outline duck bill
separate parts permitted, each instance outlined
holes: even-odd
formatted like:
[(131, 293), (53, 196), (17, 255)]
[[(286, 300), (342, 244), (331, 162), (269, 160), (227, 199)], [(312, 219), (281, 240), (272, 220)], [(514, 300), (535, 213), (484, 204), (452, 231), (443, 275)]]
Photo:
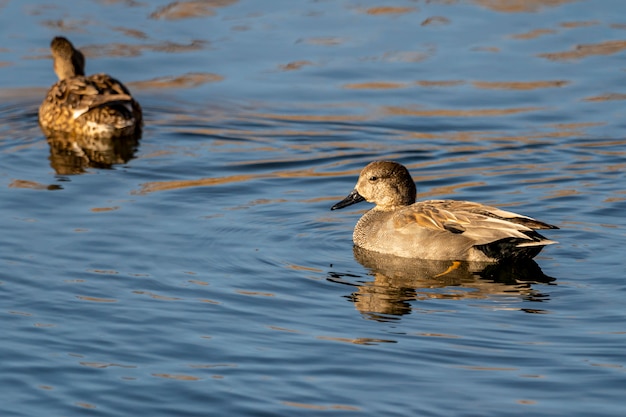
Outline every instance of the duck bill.
[(356, 190), (353, 190), (348, 196), (341, 201), (331, 207), (331, 210), (334, 210), (343, 208), (360, 202), (365, 201), (365, 198), (360, 195)]

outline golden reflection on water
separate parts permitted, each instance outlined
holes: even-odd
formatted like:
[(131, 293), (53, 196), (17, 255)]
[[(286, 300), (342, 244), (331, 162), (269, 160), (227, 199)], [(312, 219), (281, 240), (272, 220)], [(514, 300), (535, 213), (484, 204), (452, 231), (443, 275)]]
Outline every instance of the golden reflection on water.
[(391, 82), (387, 82), (381, 81), (379, 82), (353, 83), (344, 84), (342, 88), (349, 89), (392, 89), (405, 88), (410, 85), (406, 83)]
[(235, 3), (239, 0), (196, 0), (194, 1), (175, 1), (161, 7), (149, 16), (152, 19), (177, 20), (210, 16), (212, 16), (216, 14), (215, 8), (225, 7)]
[(538, 38), (538, 37), (546, 35), (558, 33), (554, 30), (550, 29), (535, 29), (528, 32), (513, 35), (509, 36), (514, 39), (527, 40)]
[(131, 368), (137, 368), (137, 366), (133, 365), (125, 365), (117, 363), (94, 362), (93, 362), (79, 362), (80, 365), (93, 368), (102, 369), (108, 368), (110, 367)]
[(314, 63), (308, 60), (299, 60), (301, 61), (296, 61), (290, 62), (287, 64), (279, 65), (279, 69), (283, 70), (284, 71), (292, 71), (301, 69), (302, 67), (314, 65)]
[(515, 13), (519, 13), (536, 12), (545, 7), (555, 7), (575, 2), (580, 0), (473, 0), (474, 3), (498, 12)]
[[(325, 177), (333, 177), (342, 174), (337, 172), (329, 173), (322, 173), (316, 172), (312, 169), (304, 170), (280, 171), (264, 174), (245, 174), (223, 177), (209, 178), (205, 178), (194, 180), (179, 180), (151, 182), (141, 184), (141, 189), (131, 193), (134, 194), (145, 194), (160, 191), (165, 191), (195, 187), (203, 187), (220, 185), (237, 182), (246, 182), (259, 179), (278, 178), (302, 178)], [(359, 172), (357, 169), (350, 171), (344, 171), (345, 174), (354, 174)]]
[(439, 81), (419, 80), (421, 81), (416, 81), (416, 84), (423, 87), (453, 87), (462, 85), (466, 82), (465, 81), (459, 80), (443, 80)]
[(119, 27), (113, 27), (112, 30), (119, 32), (125, 35), (125, 36), (137, 39), (141, 39), (142, 40), (147, 39), (150, 37), (144, 32), (133, 28)]
[(398, 62), (415, 63), (420, 62), (430, 57), (434, 53), (435, 49), (434, 47), (429, 47), (426, 52), (416, 51), (397, 51), (385, 52), (382, 56), (376, 57), (367, 58), (366, 60), (389, 62)]
[(432, 16), (422, 21), (421, 26), (437, 26), (446, 25), (450, 23), (450, 19), (447, 18), (442, 16)]
[(606, 94), (599, 95), (597, 96), (587, 97), (583, 99), (584, 101), (595, 102), (621, 100), (626, 100), (626, 94), (620, 93), (608, 93)]
[(222, 81), (224, 77), (220, 75), (211, 73), (188, 73), (177, 76), (165, 76), (143, 81), (138, 81), (127, 83), (128, 86), (134, 89), (142, 90), (149, 89), (177, 89), (197, 87), (204, 84), (209, 83)]
[[(376, 320), (380, 319), (379, 314), (399, 316), (410, 313), (413, 308), (410, 302), (431, 299), (480, 299), (496, 297), (518, 297), (530, 300), (541, 300), (547, 296), (532, 288), (531, 283), (550, 283), (555, 279), (545, 275), (534, 261), (504, 265), (447, 261), (428, 261), (403, 258), (371, 252), (354, 246), (354, 258), (370, 271), (374, 279), (360, 284), (350, 298), (354, 303), (357, 310)], [(341, 273), (334, 276), (341, 278)]]
[(46, 28), (51, 29), (55, 31), (66, 32), (84, 32), (84, 27), (88, 26), (91, 23), (87, 20), (69, 19), (62, 19), (52, 20), (49, 19), (41, 21), (41, 25)]
[(592, 20), (594, 21), (581, 21), (563, 22), (559, 24), (560, 27), (567, 28), (573, 28), (586, 27), (598, 25), (600, 24), (600, 22), (596, 20)]
[(626, 48), (626, 40), (613, 40), (611, 41), (607, 41), (594, 44), (583, 44), (577, 45), (573, 50), (569, 51), (550, 53), (546, 53), (538, 54), (537, 56), (555, 61), (559, 61), (581, 59), (598, 55), (612, 55), (620, 52)]
[(91, 409), (95, 409), (98, 407), (95, 405), (90, 403), (82, 402), (75, 402), (74, 405), (75, 405), (82, 408)]
[(180, 374), (158, 373), (153, 373), (152, 376), (159, 378), (172, 379), (182, 381), (196, 381), (201, 380), (201, 378), (190, 375)]
[(365, 10), (365, 13), (371, 15), (391, 15), (406, 14), (414, 11), (417, 9), (414, 7), (404, 7), (382, 6), (377, 7), (372, 7)]
[(556, 80), (552, 81), (513, 82), (500, 82), (478, 81), (472, 82), (473, 86), (477, 88), (488, 89), (520, 90), (530, 90), (562, 87), (568, 85), (570, 81), (562, 80)]
[(163, 41), (156, 43), (137, 44), (117, 43), (109, 43), (93, 45), (84, 45), (79, 48), (87, 58), (108, 57), (136, 57), (141, 55), (144, 51), (170, 53), (181, 53), (199, 51), (207, 48), (210, 44), (207, 40), (194, 39), (187, 43), (177, 43), (169, 41)]
[(116, 299), (112, 299), (96, 297), (88, 296), (76, 296), (76, 298), (80, 299), (80, 300), (93, 302), (102, 303), (116, 303), (119, 301)]
[(303, 43), (312, 45), (327, 46), (336, 46), (347, 42), (347, 38), (336, 37), (332, 36), (326, 37), (312, 37), (299, 39), (296, 43)]
[(175, 301), (182, 300), (182, 299), (177, 297), (165, 296), (146, 291), (135, 290), (134, 292), (133, 290), (133, 294), (144, 295), (148, 296), (153, 299), (164, 301)]
[(33, 181), (24, 180), (16, 179), (11, 182), (8, 187), (11, 188), (20, 188), (38, 190), (59, 190), (63, 188), (59, 185), (53, 184), (49, 185), (43, 184)]

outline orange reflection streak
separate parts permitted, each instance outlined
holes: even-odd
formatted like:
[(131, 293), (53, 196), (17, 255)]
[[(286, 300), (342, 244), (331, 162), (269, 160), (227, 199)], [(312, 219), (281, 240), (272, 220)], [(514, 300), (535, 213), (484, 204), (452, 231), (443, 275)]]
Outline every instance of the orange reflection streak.
[(528, 90), (563, 87), (569, 84), (569, 81), (563, 80), (556, 80), (552, 81), (544, 81), (522, 82), (498, 82), (476, 81), (472, 83), (476, 88), (489, 89), (523, 90)]
[(474, 3), (498, 12), (514, 13), (525, 12), (533, 12), (537, 11), (543, 7), (554, 7), (577, 1), (579, 0), (474, 0)]
[(421, 81), (416, 81), (416, 84), (423, 87), (449, 87), (461, 85), (465, 83), (465, 81), (459, 80), (451, 80), (435, 81), (419, 80)]
[(559, 25), (560, 26), (564, 28), (570, 28), (587, 27), (597, 25), (601, 24), (600, 23), (600, 22), (596, 20), (592, 21), (582, 21), (568, 22), (564, 22)]
[(161, 77), (149, 80), (128, 83), (129, 86), (134, 89), (156, 89), (179, 88), (193, 88), (208, 83), (221, 81), (225, 78), (217, 74), (209, 73), (188, 73), (183, 75), (174, 77), (172, 76)]
[(601, 95), (589, 97), (582, 99), (585, 101), (594, 102), (605, 101), (622, 100), (626, 100), (626, 94), (620, 93), (609, 93)]
[(287, 267), (294, 270), (299, 271), (305, 271), (322, 273), (325, 272), (321, 269), (312, 267), (303, 266), (294, 264), (288, 264)]
[(103, 303), (115, 303), (119, 301), (115, 299), (108, 299), (95, 297), (85, 296), (77, 296), (75, 297), (81, 300)]
[(313, 37), (309, 38), (301, 39), (295, 43), (302, 43), (300, 42), (306, 43), (312, 45), (333, 46), (338, 45), (344, 43), (346, 39), (338, 37)]
[(435, 109), (437, 110), (417, 110), (391, 106), (383, 107), (385, 113), (390, 115), (407, 116), (436, 117), (495, 117), (521, 113), (545, 110), (545, 107), (528, 107), (501, 109), (487, 109), (465, 110)]
[(455, 335), (451, 334), (435, 333), (417, 333), (418, 336), (427, 337), (431, 337), (448, 338), (453, 339), (462, 338), (462, 336)]
[(82, 402), (75, 402), (74, 404), (77, 406), (88, 409), (93, 409), (97, 408), (96, 405), (88, 403)]
[(450, 21), (448, 18), (441, 16), (433, 16), (424, 20), (421, 24), (421, 26), (428, 26), (445, 25), (450, 23)]
[(132, 38), (139, 39), (148, 39), (148, 35), (144, 32), (136, 29), (123, 27), (114, 27), (112, 29), (125, 35)]
[(577, 123), (562, 123), (550, 125), (553, 127), (559, 129), (577, 129), (581, 128), (599, 126), (603, 126), (607, 124), (604, 122), (579, 122)]
[(196, 1), (178, 1), (172, 2), (160, 8), (151, 14), (150, 19), (178, 20), (182, 19), (202, 17), (215, 15), (215, 8), (228, 6), (237, 2), (239, 0), (200, 0)]
[(55, 31), (68, 32), (77, 32), (79, 33), (84, 31), (84, 28), (94, 24), (95, 23), (88, 20), (64, 19), (53, 20), (51, 19), (46, 19), (41, 22), (42, 26), (51, 29)]
[(294, 61), (287, 64), (279, 65), (279, 69), (283, 70), (284, 71), (289, 71), (298, 70), (305, 66), (315, 65), (310, 61), (306, 60), (301, 60), (299, 61)]
[(80, 365), (88, 367), (97, 368), (101, 369), (110, 367), (133, 368), (137, 368), (137, 366), (133, 365), (124, 365), (116, 363), (93, 362), (92, 362), (79, 362)]
[(387, 52), (383, 54), (380, 58), (370, 58), (373, 60), (380, 60), (388, 62), (419, 62), (424, 60), (430, 57), (434, 53), (434, 48), (430, 48), (432, 49), (426, 52), (414, 51), (399, 51)]
[(542, 200), (543, 200), (573, 196), (584, 194), (582, 192), (572, 189), (563, 189), (561, 190), (556, 190), (553, 192), (547, 195), (540, 197), (538, 198)]
[(8, 186), (10, 188), (21, 188), (37, 190), (57, 190), (62, 188), (57, 185), (47, 185), (32, 181), (16, 179), (11, 182)]
[(379, 15), (400, 14), (404, 14), (412, 12), (416, 10), (414, 7), (400, 7), (384, 6), (379, 7), (373, 7), (366, 10), (365, 12), (370, 15)]
[(210, 42), (203, 40), (193, 40), (188, 44), (182, 44), (171, 42), (164, 42), (153, 44), (147, 44), (139, 45), (120, 43), (114, 43), (82, 46), (79, 48), (88, 58), (101, 57), (135, 57), (140, 55), (144, 51), (172, 53), (179, 53), (203, 50)]
[(542, 36), (550, 34), (555, 34), (556, 32), (555, 30), (549, 29), (536, 29), (531, 31), (519, 34), (509, 36), (513, 39), (526, 40), (528, 40), (533, 39)]
[(95, 212), (102, 212), (115, 211), (119, 209), (119, 206), (115, 206), (111, 207), (95, 207), (91, 209), (90, 210), (90, 211)]
[(189, 375), (179, 374), (157, 373), (153, 373), (152, 376), (160, 378), (172, 379), (184, 381), (197, 381), (201, 379), (201, 378)]
[(577, 45), (574, 50), (562, 52), (537, 54), (537, 56), (556, 61), (580, 59), (596, 55), (612, 55), (626, 49), (626, 41), (622, 40), (615, 40), (611, 41), (607, 41), (595, 44), (587, 44)]
[(474, 181), (472, 182), (458, 183), (458, 184), (436, 187), (431, 189), (428, 193), (430, 195), (449, 195), (456, 194), (457, 190), (471, 187), (482, 186), (486, 185), (487, 183), (480, 181)]
[(300, 333), (299, 331), (282, 327), (276, 326), (267, 326), (269, 329), (283, 332), (292, 333)]
[(213, 178), (206, 178), (194, 180), (180, 180), (153, 182), (144, 183), (139, 191), (131, 191), (131, 194), (146, 194), (159, 191), (164, 191), (194, 187), (203, 187), (227, 184), (237, 182), (244, 182), (258, 179), (277, 178), (294, 178), (323, 177), (345, 175), (354, 174), (359, 172), (358, 170), (354, 171), (327, 173), (317, 173), (311, 170), (298, 170), (294, 171), (278, 171), (266, 174), (233, 175), (233, 176)]
[(274, 297), (275, 295), (271, 293), (262, 292), (254, 291), (240, 290), (236, 290), (235, 292), (242, 295), (257, 296), (270, 297)]
[(174, 301), (181, 300), (181, 298), (176, 297), (164, 296), (160, 295), (147, 291), (140, 291), (136, 290), (138, 291), (133, 291), (133, 294), (146, 295), (154, 299), (166, 301)]
[(392, 89), (405, 88), (409, 85), (407, 83), (389, 82), (379, 82), (354, 83), (344, 84), (341, 88), (348, 89)]

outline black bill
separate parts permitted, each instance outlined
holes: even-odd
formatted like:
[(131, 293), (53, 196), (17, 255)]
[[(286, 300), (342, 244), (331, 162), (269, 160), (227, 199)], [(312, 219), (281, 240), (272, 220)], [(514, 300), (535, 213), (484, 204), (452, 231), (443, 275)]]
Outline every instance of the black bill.
[(360, 195), (356, 190), (353, 190), (348, 196), (341, 201), (331, 207), (331, 210), (334, 210), (343, 208), (360, 202), (365, 201), (365, 198)]

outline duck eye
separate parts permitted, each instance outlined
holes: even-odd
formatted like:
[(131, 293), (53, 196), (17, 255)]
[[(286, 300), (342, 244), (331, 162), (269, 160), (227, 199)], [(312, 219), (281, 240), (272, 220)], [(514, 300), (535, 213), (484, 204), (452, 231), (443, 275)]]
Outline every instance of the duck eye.
[(376, 176), (371, 176), (369, 179), (370, 182), (374, 182), (378, 180), (378, 177)]

